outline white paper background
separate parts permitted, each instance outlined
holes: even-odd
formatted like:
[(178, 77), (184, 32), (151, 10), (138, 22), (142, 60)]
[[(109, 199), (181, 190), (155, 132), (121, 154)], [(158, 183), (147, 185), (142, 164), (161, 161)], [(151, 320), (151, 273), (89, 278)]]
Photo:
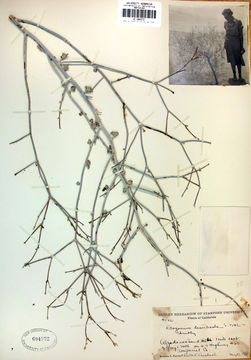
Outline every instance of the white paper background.
[[(0, 3), (1, 62), (1, 111), (1, 208), (1, 338), (0, 357), (7, 360), (12, 359), (96, 359), (151, 359), (153, 335), (152, 322), (152, 306), (176, 306), (199, 305), (197, 286), (179, 270), (172, 268), (168, 279), (160, 259), (156, 258), (145, 264), (154, 254), (142, 241), (136, 244), (130, 254), (134, 277), (144, 290), (141, 299), (120, 300), (122, 307), (119, 313), (126, 323), (108, 323), (109, 328), (118, 335), (119, 346), (114, 348), (102, 333), (94, 329), (92, 333), (93, 342), (84, 353), (84, 330), (79, 315), (78, 300), (73, 296), (69, 304), (70, 308), (60, 308), (50, 313), (50, 319), (46, 321), (46, 307), (53, 297), (43, 295), (46, 270), (42, 265), (23, 269), (23, 265), (32, 252), (32, 244), (25, 247), (23, 243), (26, 237), (20, 226), (29, 231), (44, 199), (42, 193), (31, 187), (40, 185), (38, 177), (31, 171), (15, 178), (14, 173), (27, 164), (30, 154), (30, 148), (10, 146), (9, 142), (21, 135), (26, 122), (25, 117), (12, 113), (16, 110), (25, 110), (26, 98), (23, 77), (22, 52), (22, 35), (13, 42), (19, 32), (8, 20), (9, 15), (30, 19), (36, 16), (34, 20), (39, 22), (42, 15), (42, 23), (67, 37), (89, 57), (100, 63), (105, 64), (155, 80), (168, 74), (168, 15), (167, 2), (162, 2), (162, 28), (126, 28), (117, 26), (117, 1), (112, 0), (78, 1), (47, 1), (10, 0)], [(250, 186), (251, 182), (250, 101), (251, 90), (249, 86), (239, 87), (173, 87), (175, 94), (169, 96), (170, 107), (194, 129), (212, 142), (212, 146), (193, 150), (198, 161), (206, 159), (212, 164), (201, 175), (202, 189), (196, 208), (191, 207), (194, 193), (183, 199), (177, 198), (175, 205), (177, 215), (192, 211), (180, 221), (182, 228), (182, 250), (180, 255), (170, 246), (168, 254), (179, 263), (185, 265), (193, 274), (198, 275), (199, 253), (199, 206), (251, 206)], [(50, 111), (55, 107), (54, 99), (44, 101), (45, 89), (51, 91), (60, 86), (55, 77), (51, 76), (38, 54), (34, 52), (35, 65), (32, 81), (42, 82), (32, 88), (35, 108)], [(57, 333), (58, 345), (50, 351), (37, 353), (25, 349), (21, 343), (21, 337), (26, 330), (41, 327)], [(250, 299), (250, 276), (228, 277), (212, 277), (202, 279), (233, 295), (238, 301), (242, 297)], [(148, 144), (150, 149), (155, 149), (153, 155), (160, 159), (159, 164), (154, 157), (152, 161), (161, 168), (165, 159), (164, 142), (154, 135)], [(229, 303), (228, 299), (209, 291), (204, 292), (204, 303), (209, 305)], [(144, 116), (149, 115), (150, 105), (137, 94), (138, 88), (131, 92), (133, 103), (141, 108)], [(50, 137), (47, 125), (56, 115), (50, 112), (50, 117), (37, 117), (45, 140)], [(67, 149), (80, 141), (77, 128), (71, 126), (66, 137)], [(57, 165), (55, 175), (60, 171), (65, 172), (66, 187), (73, 184), (66, 167)], [(48, 166), (55, 167), (52, 142), (49, 148)], [(61, 228), (60, 221), (55, 224), (55, 242)], [(68, 162), (73, 170), (77, 166), (69, 155)], [(184, 165), (172, 154), (174, 162), (183, 169)], [(55, 50), (60, 54), (64, 49), (57, 44)], [(71, 200), (71, 192), (65, 191), (64, 196)], [(143, 91), (146, 98), (149, 94), (150, 87)], [(157, 114), (160, 109), (154, 103), (153, 109)], [(58, 264), (56, 268), (60, 274), (62, 265)], [(41, 32), (36, 30), (37, 37), (42, 36)], [(104, 105), (109, 100), (104, 97)]]
[(249, 266), (249, 247), (250, 225), (250, 212), (249, 208), (235, 207), (201, 207), (200, 247), (200, 272), (209, 275), (239, 275), (248, 274)]

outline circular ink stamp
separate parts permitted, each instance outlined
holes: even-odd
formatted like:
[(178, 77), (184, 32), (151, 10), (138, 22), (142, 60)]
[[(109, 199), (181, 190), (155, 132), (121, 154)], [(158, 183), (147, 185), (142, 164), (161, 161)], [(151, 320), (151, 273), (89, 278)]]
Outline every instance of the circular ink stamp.
[(49, 350), (56, 346), (57, 342), (57, 337), (55, 333), (47, 329), (39, 328), (35, 328), (25, 332), (22, 336), (21, 341), (24, 347), (28, 350), (34, 351), (37, 352), (41, 352)]

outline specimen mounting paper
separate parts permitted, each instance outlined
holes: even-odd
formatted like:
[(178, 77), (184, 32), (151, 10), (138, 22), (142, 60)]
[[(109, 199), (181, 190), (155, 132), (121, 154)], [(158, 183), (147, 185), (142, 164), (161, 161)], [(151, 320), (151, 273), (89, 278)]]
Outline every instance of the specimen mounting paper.
[(200, 250), (200, 273), (211, 275), (235, 275), (248, 274), (249, 256), (249, 238), (250, 216), (250, 209), (246, 207), (201, 207)]

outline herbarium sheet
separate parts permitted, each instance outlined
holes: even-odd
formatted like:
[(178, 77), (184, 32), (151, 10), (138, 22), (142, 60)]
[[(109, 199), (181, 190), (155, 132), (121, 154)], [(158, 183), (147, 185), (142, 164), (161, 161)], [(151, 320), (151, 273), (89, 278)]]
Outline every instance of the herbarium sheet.
[(1, 336), (0, 359), (35, 359), (148, 359), (172, 358), (183, 359), (245, 359), (250, 357), (250, 245), (251, 124), (248, 33), (249, 13), (248, 2), (219, 2), (95, 0), (51, 1), (11, 0), (0, 4), (1, 14), (2, 78), (1, 155)]

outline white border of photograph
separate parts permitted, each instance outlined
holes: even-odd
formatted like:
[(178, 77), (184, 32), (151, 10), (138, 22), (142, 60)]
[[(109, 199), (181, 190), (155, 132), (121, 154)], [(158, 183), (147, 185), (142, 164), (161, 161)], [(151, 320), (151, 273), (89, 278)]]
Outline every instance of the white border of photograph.
[[(169, 79), (169, 84), (174, 85), (242, 85), (249, 84), (249, 51), (247, 37), (247, 33), (249, 21), (249, 2), (202, 2), (180, 1), (169, 1), (169, 73), (173, 75)], [(245, 50), (243, 57), (245, 66), (241, 66), (241, 77), (246, 81), (239, 81), (239, 76), (236, 65), (237, 81), (232, 81), (233, 75), (231, 64), (227, 62), (226, 52), (224, 45), (226, 34), (224, 27), (225, 20), (222, 11), (229, 8), (233, 11), (233, 17), (242, 22), (243, 28), (243, 46)]]

